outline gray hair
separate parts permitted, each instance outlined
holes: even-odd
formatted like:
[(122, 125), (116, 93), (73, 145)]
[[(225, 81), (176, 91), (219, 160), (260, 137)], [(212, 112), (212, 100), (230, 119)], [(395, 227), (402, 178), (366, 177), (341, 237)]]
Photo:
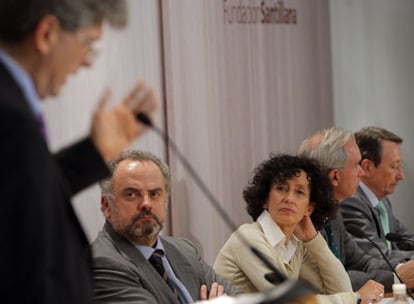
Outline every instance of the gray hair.
[(324, 129), (318, 132), (309, 138), (304, 140), (299, 149), (298, 154), (318, 161), (321, 167), (326, 171), (336, 168), (337, 169), (343, 169), (346, 165), (348, 158), (347, 152), (344, 147), (350, 140), (355, 140), (354, 135), (349, 131), (341, 128), (333, 127), (328, 129)]
[(149, 152), (136, 150), (126, 150), (121, 152), (117, 157), (108, 163), (108, 167), (110, 171), (110, 176), (106, 179), (102, 180), (99, 184), (101, 189), (102, 195), (107, 199), (110, 204), (112, 204), (113, 196), (113, 175), (120, 162), (124, 160), (150, 161), (157, 165), (162, 173), (164, 178), (166, 193), (168, 198), (171, 187), (171, 181), (170, 172), (168, 166), (159, 158), (153, 154)]
[(127, 21), (127, 9), (125, 0), (0, 0), (0, 40), (11, 43), (20, 42), (30, 35), (35, 29), (39, 21), (44, 17), (48, 15), (55, 16), (59, 21), (62, 28), (67, 31), (74, 32), (83, 27), (92, 25), (100, 21), (107, 21), (112, 25), (116, 27), (122, 27), (126, 25)]

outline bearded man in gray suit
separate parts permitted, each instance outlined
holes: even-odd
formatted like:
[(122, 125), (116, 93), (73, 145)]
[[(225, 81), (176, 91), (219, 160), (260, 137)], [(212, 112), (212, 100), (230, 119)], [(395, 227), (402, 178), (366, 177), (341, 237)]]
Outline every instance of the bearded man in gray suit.
[[(94, 262), (95, 297), (96, 303), (192, 303), (193, 301), (210, 299), (224, 294), (233, 295), (238, 293), (231, 285), (215, 274), (214, 270), (205, 262), (197, 252), (196, 248), (187, 240), (175, 237), (165, 237), (159, 235), (165, 221), (168, 195), (170, 190), (170, 174), (167, 166), (157, 157), (147, 152), (130, 150), (124, 152), (109, 164), (111, 177), (101, 182), (102, 196), (101, 200), (102, 210), (106, 219), (104, 227), (93, 244)], [(153, 265), (154, 255), (160, 257), (162, 262), (162, 272)]]

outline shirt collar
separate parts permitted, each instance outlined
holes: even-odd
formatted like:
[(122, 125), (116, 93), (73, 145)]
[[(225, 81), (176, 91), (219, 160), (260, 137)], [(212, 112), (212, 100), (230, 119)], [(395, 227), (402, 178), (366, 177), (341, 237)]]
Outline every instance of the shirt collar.
[(163, 251), (165, 254), (165, 250), (160, 238), (157, 238), (156, 246), (154, 247), (152, 247), (144, 245), (134, 244), (134, 245), (144, 256), (147, 260), (150, 258), (154, 251), (158, 249)]
[(35, 89), (34, 83), (32, 79), (26, 71), (10, 56), (5, 52), (0, 49), (0, 62), (4, 65), (16, 82), (22, 91), (26, 99), (29, 106), (36, 117), (42, 113), (42, 107)]
[[(258, 216), (257, 221), (261, 227), (263, 231), (271, 246), (274, 247), (280, 243), (284, 242), (286, 238), (285, 234), (282, 231), (278, 225), (274, 221), (267, 210), (263, 210), (259, 217)], [(293, 246), (294, 245), (298, 242), (298, 240), (295, 235), (292, 235), (292, 238), (288, 241), (288, 245), (290, 242)]]
[(374, 194), (372, 190), (361, 181), (360, 182), (360, 186), (362, 190), (367, 197), (370, 203), (374, 208), (378, 205), (379, 201), (378, 197)]

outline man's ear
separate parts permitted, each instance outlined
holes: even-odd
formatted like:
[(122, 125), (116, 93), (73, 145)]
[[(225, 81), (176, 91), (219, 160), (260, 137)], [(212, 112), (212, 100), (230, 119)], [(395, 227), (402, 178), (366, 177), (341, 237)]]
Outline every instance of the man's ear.
[(339, 171), (338, 169), (333, 169), (328, 172), (328, 178), (329, 178), (331, 182), (334, 187), (338, 186), (340, 180)]
[(111, 219), (111, 215), (109, 203), (106, 197), (102, 195), (101, 198), (101, 209), (105, 217), (108, 221)]
[(363, 170), (365, 174), (369, 174), (372, 170), (373, 166), (374, 168), (374, 164), (371, 160), (367, 159), (363, 159), (360, 164), (360, 165)]
[(38, 23), (34, 32), (34, 37), (33, 37), (36, 48), (36, 50), (42, 54), (48, 54), (54, 47), (59, 41), (60, 32), (61, 32), (60, 24), (58, 20), (55, 16), (48, 15), (43, 17)]

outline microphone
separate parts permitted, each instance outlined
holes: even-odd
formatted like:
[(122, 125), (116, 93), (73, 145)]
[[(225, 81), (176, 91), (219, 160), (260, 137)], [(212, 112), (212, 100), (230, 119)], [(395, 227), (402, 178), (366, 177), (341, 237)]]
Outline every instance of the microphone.
[(411, 239), (404, 235), (398, 233), (394, 233), (390, 232), (385, 237), (388, 241), (393, 242), (409, 242), (414, 243), (414, 240)]
[(298, 297), (313, 293), (313, 290), (308, 286), (302, 282), (289, 279), (274, 266), (261, 251), (253, 247), (244, 235), (238, 232), (236, 225), (222, 206), (207, 187), (180, 150), (172, 139), (164, 132), (159, 128), (153, 124), (150, 118), (144, 113), (140, 112), (135, 115), (137, 120), (147, 126), (151, 127), (171, 148), (181, 163), (207, 198), (211, 204), (231, 230), (235, 233), (242, 243), (261, 261), (269, 268), (272, 272), (265, 275), (265, 278), (270, 282), (274, 284), (288, 282), (293, 282), (292, 287), (284, 297), (288, 297), (292, 300)]
[(142, 123), (147, 126), (152, 127), (154, 127), (151, 120), (146, 114), (142, 112), (137, 112), (135, 116), (136, 120), (140, 121)]
[[(393, 273), (398, 279), (401, 283), (405, 283), (404, 282), (399, 275), (395, 270), (386, 256), (375, 242), (368, 238), (363, 231), (355, 227), (351, 226), (352, 227), (347, 227), (348, 232), (352, 234), (354, 236), (358, 238), (362, 238), (367, 240), (378, 250), (388, 266)], [(408, 288), (407, 287), (407, 292), (411, 298), (412, 299), (414, 300), (414, 298)]]

